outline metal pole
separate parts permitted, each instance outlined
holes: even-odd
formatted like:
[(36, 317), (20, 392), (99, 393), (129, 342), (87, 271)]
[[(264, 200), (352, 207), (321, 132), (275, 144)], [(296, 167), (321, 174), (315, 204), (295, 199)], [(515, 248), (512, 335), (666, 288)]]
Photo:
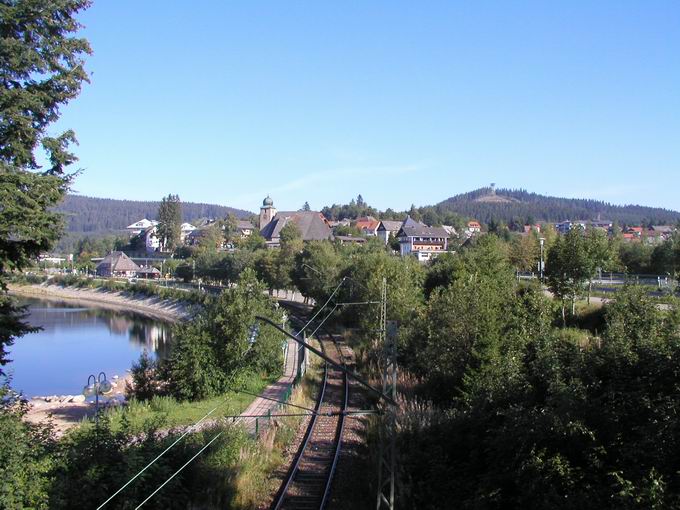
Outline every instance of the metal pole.
[(307, 343), (303, 340), (282, 328), (277, 324), (265, 317), (261, 316), (255, 316), (256, 320), (265, 322), (298, 343), (302, 346), (315, 354), (325, 361), (330, 365), (346, 374), (378, 396), (379, 398), (388, 402), (393, 405), (397, 405), (396, 401), (378, 389), (372, 386), (360, 377), (343, 366), (334, 361), (321, 351)]
[(98, 429), (98, 420), (99, 416), (98, 412), (99, 406), (99, 383), (95, 383), (95, 427), (97, 431)]
[[(385, 417), (384, 426), (380, 430), (380, 438), (378, 476), (378, 490), (376, 506), (377, 510), (383, 509), (394, 510), (395, 506), (396, 445), (396, 419), (397, 405), (389, 405), (384, 411)], [(387, 288), (386, 279), (383, 277), (380, 317), (380, 333), (379, 337), (382, 344), (384, 356), (383, 365), (383, 393), (389, 396), (392, 401), (396, 403), (397, 393), (397, 323), (393, 321), (387, 322)]]

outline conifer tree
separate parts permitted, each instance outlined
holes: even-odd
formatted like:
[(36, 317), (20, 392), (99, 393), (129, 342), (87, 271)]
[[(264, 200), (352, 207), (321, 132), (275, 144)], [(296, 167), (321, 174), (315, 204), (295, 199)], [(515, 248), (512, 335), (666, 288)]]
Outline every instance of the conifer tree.
[(173, 251), (180, 243), (182, 217), (181, 203), (178, 195), (169, 194), (168, 196), (163, 198), (159, 206), (158, 216), (159, 220), (158, 231), (159, 236), (162, 242), (162, 249), (165, 251)]
[[(60, 108), (79, 94), (82, 83), (88, 81), (83, 57), (91, 52), (88, 42), (73, 35), (82, 27), (74, 15), (91, 5), (89, 0), (1, 0), (0, 5), (0, 36), (2, 40), (0, 55), (0, 197), (0, 332), (0, 367), (6, 363), (4, 348), (30, 329), (22, 321), (22, 310), (12, 303), (6, 293), (6, 279), (9, 271), (20, 270), (41, 253), (51, 248), (62, 232), (62, 217), (52, 210), (63, 198), (75, 173), (67, 174), (68, 167), (78, 160), (68, 147), (77, 141), (71, 129), (55, 136), (48, 136), (48, 128), (59, 118)], [(41, 168), (34, 155), (39, 147), (47, 154), (48, 168)]]

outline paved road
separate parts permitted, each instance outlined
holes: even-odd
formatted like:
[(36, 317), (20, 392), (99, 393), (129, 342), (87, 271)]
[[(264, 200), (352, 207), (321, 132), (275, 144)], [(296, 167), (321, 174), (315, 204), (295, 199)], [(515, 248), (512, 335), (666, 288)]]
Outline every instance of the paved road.
[(256, 429), (261, 429), (267, 426), (267, 418), (256, 419), (248, 416), (259, 415), (265, 415), (269, 412), (274, 413), (280, 404), (269, 399), (282, 401), (290, 389), (294, 382), (296, 376), (298, 345), (295, 341), (289, 339), (288, 344), (287, 355), (284, 366), (284, 373), (278, 380), (267, 387), (250, 405), (240, 416), (245, 416), (240, 421), (247, 429), (250, 434), (255, 435)]

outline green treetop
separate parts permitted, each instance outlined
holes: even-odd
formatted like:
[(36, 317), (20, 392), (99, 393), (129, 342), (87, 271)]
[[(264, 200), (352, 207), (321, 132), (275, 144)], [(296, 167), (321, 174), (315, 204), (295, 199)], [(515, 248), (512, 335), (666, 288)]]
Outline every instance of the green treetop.
[(159, 222), (158, 229), (158, 233), (162, 243), (164, 251), (173, 251), (180, 243), (182, 217), (181, 203), (178, 195), (169, 194), (168, 196), (163, 198), (159, 206), (158, 215)]
[[(83, 57), (91, 52), (88, 41), (73, 36), (82, 27), (75, 18), (76, 14), (90, 5), (89, 0), (1, 0), (0, 5), (0, 36), (2, 43), (0, 54), (0, 195), (0, 286), (3, 293), (0, 297), (2, 328), (0, 332), (0, 366), (5, 363), (4, 347), (29, 329), (21, 322), (21, 311), (7, 299), (5, 280), (8, 271), (22, 269), (32, 258), (49, 249), (60, 236), (62, 229), (61, 217), (52, 211), (64, 196), (71, 178), (64, 170), (78, 159), (67, 148), (76, 141), (74, 132), (70, 130), (56, 136), (47, 136), (48, 127), (59, 118), (59, 109), (79, 94), (83, 82), (87, 80)], [(50, 168), (41, 170), (34, 153), (39, 147), (46, 153)]]

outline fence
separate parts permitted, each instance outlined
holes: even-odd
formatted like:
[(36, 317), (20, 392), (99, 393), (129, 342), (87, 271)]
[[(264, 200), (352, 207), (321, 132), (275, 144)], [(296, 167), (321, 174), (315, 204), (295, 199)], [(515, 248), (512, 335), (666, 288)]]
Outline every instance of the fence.
[[(268, 409), (267, 416), (260, 418), (255, 418), (255, 436), (259, 437), (260, 432), (265, 430), (270, 427), (272, 414), (276, 413), (285, 408), (291, 397), (293, 392), (305, 375), (308, 362), (308, 357), (306, 348), (299, 344), (295, 343), (296, 352), (295, 361), (296, 366), (292, 382), (288, 385), (278, 400), (278, 404)], [(291, 343), (287, 341), (283, 349), (284, 355), (284, 374), (288, 367), (288, 353)], [(261, 425), (260, 419), (267, 421)]]

